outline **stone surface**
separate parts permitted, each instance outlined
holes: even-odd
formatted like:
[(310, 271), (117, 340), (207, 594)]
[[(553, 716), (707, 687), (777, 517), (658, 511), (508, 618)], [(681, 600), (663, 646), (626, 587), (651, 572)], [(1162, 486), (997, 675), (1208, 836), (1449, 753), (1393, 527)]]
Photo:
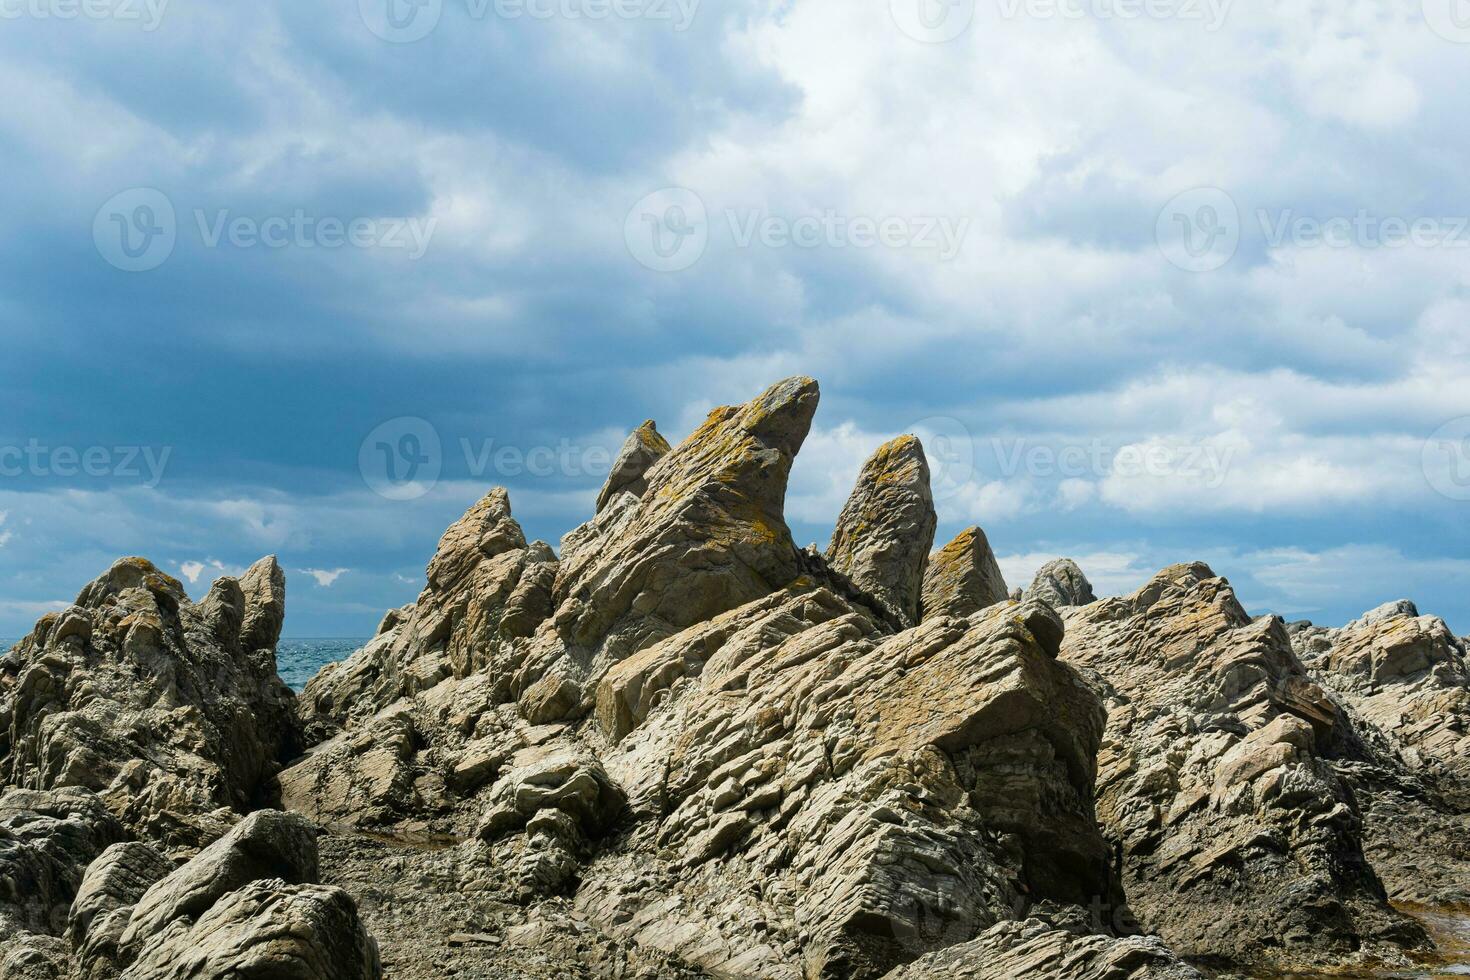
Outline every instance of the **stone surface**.
[(1047, 563), (1038, 571), (1031, 584), (1024, 592), (1025, 598), (1042, 600), (1057, 608), (1087, 605), (1096, 601), (1092, 585), (1076, 562), (1070, 559), (1059, 559)]
[(658, 431), (654, 420), (648, 420), (628, 437), (612, 467), (608, 478), (599, 494), (596, 507), (597, 512), (602, 512), (617, 494), (630, 493), (637, 497), (642, 497), (647, 488), (646, 476), (649, 469), (672, 450), (670, 445)]
[(1363, 852), (1362, 812), (1327, 756), (1348, 723), (1294, 655), (1283, 623), (1272, 617), (1251, 620), (1227, 583), (1202, 564), (1167, 568), (1136, 594), (1068, 609), (1063, 660), (1087, 671), (1108, 703), (1108, 729), (1098, 761), (1098, 812), (1106, 831), (1120, 843), (1128, 901), (1146, 930), (1155, 931), (1179, 953), (1234, 964), (1282, 967), (1333, 961), (1378, 944), (1391, 956), (1395, 946), (1423, 944), (1423, 931), (1389, 906), (1381, 883)]
[(1009, 591), (985, 533), (978, 527), (970, 527), (929, 558), (923, 582), (921, 607), (923, 617), (945, 616), (966, 617), (1007, 600)]
[(826, 555), (827, 565), (877, 601), (904, 627), (917, 624), (926, 566), (937, 523), (930, 486), (929, 467), (920, 441), (912, 436), (903, 436), (882, 446), (864, 466), (849, 499), (840, 514)]
[(272, 801), (280, 765), (299, 750), (292, 695), (277, 675), (273, 645), (278, 631), (283, 582), (273, 558), (257, 564), (240, 584), (223, 579), (198, 606), (190, 601), (180, 585), (142, 558), (125, 558), (84, 589), (68, 610), (47, 616), (0, 663), (0, 783), (37, 789), (80, 787), (95, 791), (134, 832), (186, 853), (225, 830), (238, 814)]

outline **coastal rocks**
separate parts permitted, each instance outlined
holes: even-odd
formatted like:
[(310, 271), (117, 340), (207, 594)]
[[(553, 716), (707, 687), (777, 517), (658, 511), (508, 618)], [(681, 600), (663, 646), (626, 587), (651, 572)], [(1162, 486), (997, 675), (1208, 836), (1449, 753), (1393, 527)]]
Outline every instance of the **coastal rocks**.
[(448, 678), (491, 673), (507, 694), (516, 655), (515, 639), (531, 632), (550, 612), (549, 584), (556, 576), (556, 560), (548, 547), (539, 542), (529, 545), (512, 514), (508, 492), (496, 487), (445, 532), (428, 567), (426, 586), (415, 604), (387, 615), (376, 638), (346, 661), (329, 666), (308, 684), (300, 699), (300, 714), (315, 743), (340, 730), (366, 721), (396, 701), (430, 689)]
[(1086, 931), (1063, 929), (1039, 919), (998, 923), (974, 940), (930, 954), (889, 974), (885, 980), (1102, 980), (1202, 980), (1202, 974), (1180, 961), (1157, 937), (1114, 938)]
[(275, 811), (257, 811), (177, 870), (146, 844), (126, 843), (106, 850), (88, 869), (71, 909), (68, 930), (81, 978), (219, 978), (246, 976), (375, 980), (382, 975), (374, 942), (362, 931), (352, 899), (343, 891), (314, 884), (319, 872), (315, 829), (298, 817)]
[(966, 617), (1007, 600), (1009, 592), (994, 554), (984, 532), (978, 527), (971, 527), (958, 535), (954, 540), (931, 556), (924, 576), (921, 603), (923, 617), (927, 619), (936, 616)]
[(198, 606), (190, 602), (181, 585), (141, 558), (127, 558), (85, 588), (67, 611), (45, 617), (0, 663), (0, 784), (38, 789), (81, 787), (94, 791), (134, 832), (162, 842), (166, 848), (188, 853), (227, 829), (237, 815), (271, 800), (281, 761), (296, 754), (298, 741), (291, 693), (277, 676), (273, 645), (279, 633), (284, 580), (274, 559), (263, 559), (239, 583), (223, 578)]
[(1304, 664), (1352, 718), (1355, 738), (1343, 745), (1336, 765), (1354, 792), (1363, 810), (1365, 841), (1371, 860), (1395, 901), (1437, 905), (1470, 903), (1470, 753), (1470, 676), (1464, 643), (1437, 617), (1421, 616), (1412, 602), (1402, 600), (1381, 606), (1339, 630), (1305, 626), (1294, 631), (1293, 642)]
[(1043, 600), (1056, 608), (1087, 605), (1096, 601), (1092, 585), (1076, 562), (1070, 559), (1059, 559), (1047, 563), (1038, 571), (1031, 585), (1024, 592), (1025, 598)]
[(648, 469), (643, 497), (623, 493), (591, 522), (563, 539), (551, 628), (537, 635), (513, 684), (527, 719), (540, 724), (575, 717), (591, 709), (591, 693), (605, 668), (659, 640), (786, 586), (800, 574), (798, 553), (784, 520), (784, 499), (791, 465), (809, 430), (819, 397), (817, 383), (807, 377), (780, 382), (746, 405), (717, 408), (692, 435)]
[[(969, 621), (944, 617), (894, 636), (831, 593), (794, 586), (786, 595), (728, 615), (716, 628), (652, 647), (638, 670), (609, 673), (600, 691), (599, 716), (613, 718), (615, 729), (639, 722), (603, 761), (645, 823), (631, 851), (592, 866), (578, 894), (578, 907), (609, 934), (668, 952), (719, 975), (742, 977), (875, 977), (926, 952), (959, 942), (1045, 898), (1063, 904), (1122, 903), (1091, 808), (1093, 761), (1104, 718), (1097, 698), (1052, 652), (1060, 638), (1060, 620), (1042, 605), (998, 607)], [(641, 703), (650, 683), (666, 692), (649, 713), (604, 710), (605, 698)], [(752, 947), (745, 922), (760, 921), (762, 941)]]
[(1118, 841), (1129, 902), (1143, 924), (1181, 954), (1229, 964), (1286, 966), (1341, 958), (1385, 943), (1412, 946), (1424, 943), (1423, 930), (1393, 910), (1363, 851), (1362, 818), (1353, 795), (1326, 756), (1348, 725), (1328, 695), (1306, 675), (1278, 618), (1250, 619), (1226, 582), (1202, 564), (1166, 568), (1135, 595), (1068, 609), (1062, 659), (1086, 671), (1108, 703), (1108, 728), (1098, 760), (1098, 814), (1108, 834)]
[(0, 938), (0, 958), (7, 938), (17, 938), (26, 933), (53, 937), (62, 935), (67, 923), (67, 913), (88, 864), (108, 846), (123, 838), (125, 830), (94, 794), (74, 788), (51, 791), (7, 790), (0, 798)]
[(930, 486), (929, 466), (919, 439), (905, 435), (882, 446), (863, 467), (855, 487), (839, 517), (826, 556), (827, 565), (879, 603), (906, 628), (917, 623), (926, 564), (937, 524)]
[(640, 498), (647, 489), (646, 474), (651, 467), (671, 451), (670, 445), (658, 432), (654, 420), (648, 420), (631, 434), (624, 444), (597, 499), (596, 512), (601, 513), (617, 494), (630, 493)]

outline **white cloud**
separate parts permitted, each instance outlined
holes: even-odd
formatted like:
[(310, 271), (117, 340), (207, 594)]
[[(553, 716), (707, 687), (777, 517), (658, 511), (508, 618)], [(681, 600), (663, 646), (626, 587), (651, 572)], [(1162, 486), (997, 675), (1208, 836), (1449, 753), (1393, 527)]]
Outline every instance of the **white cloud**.
[(343, 575), (348, 573), (351, 569), (339, 568), (340, 569), (326, 570), (302, 569), (303, 573), (313, 578), (321, 588), (331, 588)]

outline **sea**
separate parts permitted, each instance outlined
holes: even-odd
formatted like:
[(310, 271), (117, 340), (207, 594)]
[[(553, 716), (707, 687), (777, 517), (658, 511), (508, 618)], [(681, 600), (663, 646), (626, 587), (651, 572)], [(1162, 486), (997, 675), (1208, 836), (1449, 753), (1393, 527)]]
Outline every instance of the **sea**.
[(369, 641), (365, 638), (309, 638), (305, 639), (282, 639), (277, 646), (278, 672), (287, 685), (298, 693), (303, 690), (307, 682), (328, 664), (347, 659), (354, 652)]
[[(368, 642), (367, 638), (312, 638), (308, 639), (282, 639), (277, 648), (278, 672), (287, 685), (297, 692), (301, 692), (309, 680), (328, 664), (345, 659)], [(0, 638), (0, 654), (4, 653), (21, 639), (17, 638)]]

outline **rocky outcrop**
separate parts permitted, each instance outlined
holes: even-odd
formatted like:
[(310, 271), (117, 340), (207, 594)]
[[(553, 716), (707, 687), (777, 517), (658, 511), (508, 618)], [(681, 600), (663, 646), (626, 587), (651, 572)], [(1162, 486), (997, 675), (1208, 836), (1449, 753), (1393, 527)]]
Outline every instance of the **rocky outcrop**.
[(1156, 937), (1113, 938), (1082, 928), (1065, 929), (1040, 919), (999, 923), (974, 940), (933, 953), (888, 975), (887, 980), (1078, 980), (1202, 980), (1202, 974), (1185, 964)]
[(1046, 563), (1037, 573), (1031, 585), (1024, 592), (1025, 598), (1043, 600), (1056, 608), (1087, 605), (1096, 601), (1092, 585), (1076, 562), (1070, 559), (1059, 559)]
[(1109, 723), (1098, 761), (1098, 811), (1105, 829), (1120, 843), (1128, 901), (1147, 930), (1155, 931), (1180, 953), (1226, 963), (1282, 966), (1326, 962), (1386, 944), (1415, 945), (1426, 941), (1420, 928), (1393, 910), (1363, 850), (1362, 817), (1352, 793), (1327, 757), (1347, 724), (1326, 692), (1311, 680), (1292, 650), (1283, 622), (1273, 617), (1251, 620), (1228, 585), (1203, 564), (1167, 568), (1136, 594), (1069, 609), (1062, 659), (1088, 672), (1108, 703)]
[[(1074, 674), (1054, 660), (1062, 624), (1045, 605), (999, 608), (970, 620), (941, 618), (895, 636), (828, 591), (799, 586), (650, 649), (608, 673), (599, 692), (599, 717), (613, 720), (612, 736), (633, 725), (604, 763), (643, 820), (644, 845), (594, 867), (578, 893), (579, 907), (611, 934), (668, 951), (717, 975), (761, 977), (875, 977), (932, 949), (963, 941), (1043, 899), (1072, 904), (1121, 903), (1091, 806), (1092, 765), (1103, 718), (1098, 700)], [(763, 922), (760, 945), (748, 943), (750, 921)]]
[(1337, 768), (1354, 791), (1364, 812), (1365, 840), (1370, 858), (1395, 900), (1424, 905), (1470, 904), (1470, 775), (1470, 679), (1465, 646), (1438, 617), (1422, 616), (1412, 602), (1402, 600), (1381, 606), (1339, 630), (1302, 625), (1292, 633), (1293, 645), (1315, 680), (1328, 689), (1353, 722), (1354, 736), (1338, 753)]
[(71, 608), (45, 617), (0, 663), (0, 784), (37, 789), (79, 787), (94, 791), (136, 833), (186, 853), (225, 831), (239, 815), (274, 799), (276, 772), (299, 748), (291, 693), (277, 676), (273, 645), (279, 634), (284, 582), (274, 559), (263, 559), (239, 582), (222, 578), (199, 605), (191, 602), (180, 584), (142, 558), (127, 558), (85, 588)]
[(855, 487), (839, 517), (826, 556), (827, 565), (876, 601), (904, 627), (917, 624), (926, 564), (937, 524), (930, 486), (929, 466), (919, 439), (905, 435), (882, 446), (863, 467)]
[(641, 498), (647, 488), (647, 473), (656, 463), (671, 451), (670, 445), (658, 431), (654, 420), (648, 420), (631, 434), (625, 442), (597, 499), (596, 512), (601, 513), (616, 496), (623, 493), (629, 493)]
[(936, 616), (966, 617), (1007, 600), (1009, 592), (1002, 573), (985, 533), (978, 527), (970, 527), (929, 558), (923, 582), (921, 607), (924, 619)]

